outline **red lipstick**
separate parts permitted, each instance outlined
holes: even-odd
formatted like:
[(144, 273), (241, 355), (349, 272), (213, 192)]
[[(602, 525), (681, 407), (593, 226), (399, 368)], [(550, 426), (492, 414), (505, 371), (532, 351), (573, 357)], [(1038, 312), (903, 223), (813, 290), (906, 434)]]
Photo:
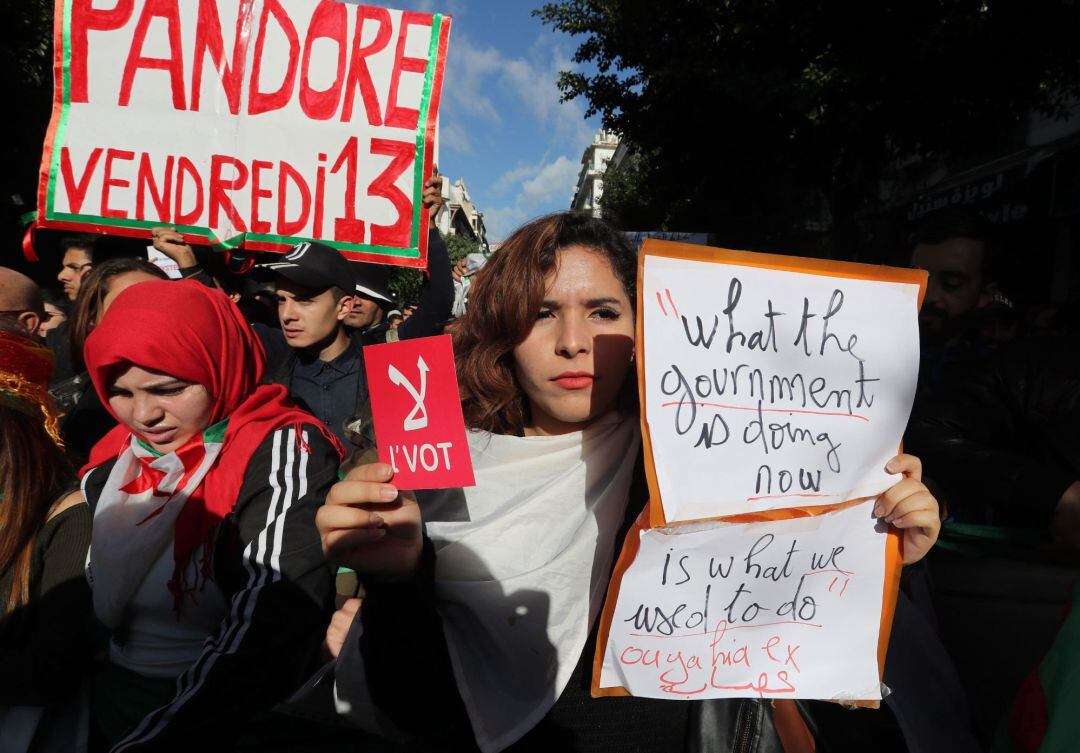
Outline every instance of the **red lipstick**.
[(590, 372), (565, 372), (555, 377), (551, 380), (565, 389), (572, 390), (578, 390), (590, 387), (594, 381), (594, 377)]

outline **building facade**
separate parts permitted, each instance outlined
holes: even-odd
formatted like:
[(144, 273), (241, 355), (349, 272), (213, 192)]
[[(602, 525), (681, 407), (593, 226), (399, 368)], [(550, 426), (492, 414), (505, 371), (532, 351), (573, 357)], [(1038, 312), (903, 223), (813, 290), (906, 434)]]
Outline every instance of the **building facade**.
[(603, 174), (606, 170), (619, 145), (619, 137), (610, 131), (601, 128), (595, 136), (593, 142), (584, 151), (581, 162), (582, 165), (570, 208), (576, 211), (587, 212), (598, 218), (602, 216), (600, 201), (603, 191)]
[(478, 242), (482, 248), (487, 248), (486, 230), (482, 214), (473, 201), (463, 178), (452, 182), (448, 179), (444, 179), (442, 185), (443, 204), (435, 219), (438, 229), (445, 235), (459, 235)]

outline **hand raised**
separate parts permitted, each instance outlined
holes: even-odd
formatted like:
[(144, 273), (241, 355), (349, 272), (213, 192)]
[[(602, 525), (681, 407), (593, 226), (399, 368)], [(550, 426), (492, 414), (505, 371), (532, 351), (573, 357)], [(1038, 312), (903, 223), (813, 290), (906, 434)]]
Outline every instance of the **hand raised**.
[(153, 247), (177, 263), (178, 267), (182, 269), (195, 266), (196, 258), (192, 247), (185, 242), (183, 235), (170, 227), (156, 227), (151, 230)]

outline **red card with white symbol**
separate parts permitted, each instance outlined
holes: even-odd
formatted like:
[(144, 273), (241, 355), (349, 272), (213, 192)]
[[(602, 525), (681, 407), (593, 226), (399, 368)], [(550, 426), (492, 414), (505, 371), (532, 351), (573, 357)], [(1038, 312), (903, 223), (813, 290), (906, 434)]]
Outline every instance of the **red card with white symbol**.
[(379, 459), (396, 469), (392, 484), (401, 489), (411, 490), (473, 486), (475, 482), (463, 419), (450, 335), (443, 335), (364, 347), (364, 355)]

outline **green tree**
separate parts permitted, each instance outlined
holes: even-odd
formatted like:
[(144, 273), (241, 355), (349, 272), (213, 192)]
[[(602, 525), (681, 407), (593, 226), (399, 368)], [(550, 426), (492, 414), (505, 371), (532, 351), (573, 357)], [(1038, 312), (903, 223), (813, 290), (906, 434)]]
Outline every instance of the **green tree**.
[(564, 99), (584, 98), (588, 108), (637, 149), (636, 160), (605, 179), (604, 207), (633, 229), (670, 229), (713, 232), (722, 243), (747, 247), (777, 246), (805, 234), (810, 220), (831, 217), (834, 252), (845, 253), (857, 242), (854, 219), (877, 202), (883, 174), (906, 156), (969, 158), (992, 154), (1023, 129), (1032, 111), (1060, 117), (1080, 94), (1080, 67), (1075, 40), (1080, 24), (1080, 4), (1070, 0), (1047, 0), (1036, 7), (999, 0), (883, 0), (866, 3), (843, 3), (820, 0), (683, 0), (661, 3), (632, 0), (567, 0), (548, 3), (534, 13), (545, 23), (580, 40), (574, 59), (580, 69), (561, 73), (559, 83)]
[(35, 208), (35, 192), (43, 142), (51, 110), (52, 86), (52, 63), (53, 3), (49, 0), (21, 0), (0, 5), (0, 27), (3, 41), (0, 47), (0, 98), (8, 104), (9, 117), (4, 132), (4, 144), (0, 166), (0, 221), (7, 249), (4, 264), (12, 263), (9, 254), (16, 254), (22, 231), (19, 221), (20, 215)]
[[(389, 285), (394, 297), (401, 306), (418, 304), (420, 287), (423, 281), (423, 274), (420, 270), (398, 267), (391, 272)], [(456, 234), (446, 235), (439, 233), (447, 245), (451, 266), (470, 253), (480, 251), (479, 242)]]

